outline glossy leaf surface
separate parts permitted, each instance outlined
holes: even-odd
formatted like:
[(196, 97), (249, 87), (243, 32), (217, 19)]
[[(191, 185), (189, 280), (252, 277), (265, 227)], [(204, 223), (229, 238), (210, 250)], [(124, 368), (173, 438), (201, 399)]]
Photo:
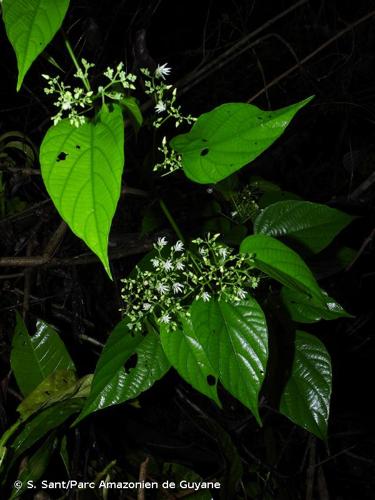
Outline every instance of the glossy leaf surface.
[(12, 45), (17, 57), (18, 70), (17, 91), (19, 90), (26, 74), (31, 65), (37, 57), (47, 46), (61, 26), (69, 6), (69, 0), (3, 0), (2, 4), (3, 18), (8, 38)]
[(329, 413), (329, 408), (332, 385), (332, 374), (330, 357), (325, 347), (319, 339), (314, 336), (302, 331), (297, 331), (295, 341), (295, 352), (291, 375), (283, 391), (279, 410), (292, 421), (322, 439), (326, 439)]
[(241, 252), (249, 253), (253, 255), (257, 268), (266, 274), (282, 283), (287, 287), (316, 296), (316, 300), (323, 301), (321, 290), (312, 273), (300, 256), (286, 245), (270, 236), (261, 234), (246, 237), (241, 244), (240, 249)]
[(333, 320), (342, 317), (353, 317), (348, 313), (333, 299), (324, 292), (323, 293), (324, 302), (318, 300), (314, 297), (289, 288), (283, 287), (281, 291), (281, 297), (284, 305), (289, 313), (292, 320), (301, 323), (312, 323), (322, 320), (320, 319)]
[(241, 103), (227, 103), (201, 115), (188, 133), (177, 136), (170, 143), (172, 148), (182, 156), (183, 169), (188, 178), (201, 184), (215, 183), (224, 179), (252, 161), (268, 148), (284, 131), (298, 110), (307, 104), (313, 98), (311, 97), (300, 102), (275, 111), (264, 111), (251, 104)]
[(190, 308), (191, 319), (195, 334), (203, 348), (210, 363), (218, 375), (221, 382), (226, 389), (252, 411), (256, 419), (260, 422), (258, 407), (258, 395), (264, 379), (268, 355), (268, 338), (266, 321), (262, 310), (254, 298), (240, 303), (229, 303), (221, 301), (211, 300), (207, 302), (201, 301), (194, 302)]
[(181, 315), (180, 320), (182, 328), (176, 331), (170, 331), (167, 326), (163, 325), (160, 330), (161, 342), (165, 353), (173, 367), (177, 370), (181, 377), (190, 384), (198, 391), (214, 400), (220, 407), (221, 405), (217, 393), (218, 374), (211, 364), (196, 332), (189, 319)]
[(41, 145), (40, 156), (42, 176), (48, 192), (61, 216), (77, 236), (83, 239), (88, 246), (101, 260), (107, 272), (111, 276), (109, 267), (107, 246), (110, 228), (120, 194), (121, 180), (124, 163), (124, 128), (121, 108), (114, 105), (112, 113), (104, 106), (100, 112), (96, 123), (88, 122), (78, 128), (71, 125), (66, 118), (48, 130)]
[(34, 417), (29, 420), (25, 426), (12, 443), (11, 448), (14, 454), (12, 457), (13, 463), (17, 457), (23, 453), (51, 430), (61, 426), (69, 417), (78, 412), (83, 407), (84, 399), (80, 398), (76, 398), (67, 401), (63, 401), (44, 410), (39, 413)]
[(336, 235), (350, 223), (354, 218), (336, 209), (331, 208), (324, 205), (305, 201), (288, 200), (278, 202), (271, 205), (264, 209), (258, 216), (254, 223), (254, 232), (275, 237), (285, 236), (301, 244), (312, 252), (316, 254), (329, 245)]
[[(145, 336), (138, 332), (133, 335), (127, 326), (127, 321), (123, 320), (116, 326), (108, 340), (99, 359), (93, 379), (91, 391), (83, 410), (76, 422), (93, 412), (125, 401), (136, 397), (142, 392), (150, 387), (153, 383), (164, 375), (170, 366), (161, 347), (159, 336), (152, 330)], [(135, 366), (126, 372), (123, 365), (133, 356), (136, 360)]]
[(11, 366), (18, 385), (23, 395), (26, 396), (32, 392), (42, 381), (52, 373), (58, 370), (74, 370), (74, 364), (62, 341), (57, 333), (51, 326), (40, 320), (37, 323), (36, 333), (31, 337), (28, 333), (25, 325), (21, 317), (17, 313), (16, 326), (12, 344), (11, 359)]

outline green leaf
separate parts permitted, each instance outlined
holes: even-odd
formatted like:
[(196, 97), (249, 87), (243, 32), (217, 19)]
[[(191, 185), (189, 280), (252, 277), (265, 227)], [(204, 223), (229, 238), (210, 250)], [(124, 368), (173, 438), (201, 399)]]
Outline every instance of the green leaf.
[(321, 290), (312, 273), (298, 254), (284, 244), (270, 236), (261, 234), (246, 237), (241, 244), (240, 251), (244, 253), (248, 253), (252, 254), (257, 268), (266, 274), (285, 285), (287, 287), (316, 296), (316, 300), (325, 302)]
[(111, 276), (108, 259), (108, 240), (110, 228), (120, 194), (122, 173), (124, 164), (124, 129), (121, 108), (115, 105), (111, 113), (105, 106), (101, 110), (95, 123), (89, 121), (77, 129), (66, 119), (48, 129), (41, 146), (40, 157), (42, 176), (48, 192), (61, 216), (77, 236), (83, 239), (88, 246), (101, 260), (109, 276)]
[(51, 457), (56, 448), (57, 440), (55, 434), (51, 434), (32, 456), (27, 460), (18, 477), (18, 479), (22, 485), (19, 489), (13, 488), (10, 500), (19, 498), (28, 487), (28, 481), (31, 481), (35, 483), (42, 477), (50, 462)]
[(90, 392), (93, 374), (89, 374), (77, 380), (75, 372), (68, 370), (58, 370), (50, 375), (30, 394), (22, 402), (17, 409), (22, 420), (29, 418), (34, 413), (59, 402), (75, 398), (87, 398)]
[(190, 309), (192, 325), (196, 336), (199, 340), (209, 361), (224, 387), (235, 397), (251, 410), (259, 423), (260, 419), (258, 407), (258, 395), (264, 379), (268, 354), (268, 338), (266, 321), (262, 310), (256, 301), (252, 298), (243, 302), (229, 303), (222, 301), (211, 300), (207, 302), (201, 301), (194, 302)]
[(312, 323), (322, 320), (320, 319), (333, 320), (342, 317), (354, 317), (348, 313), (333, 299), (323, 292), (325, 303), (316, 299), (314, 296), (310, 296), (295, 290), (284, 287), (281, 290), (281, 297), (284, 305), (289, 313), (292, 320), (301, 323)]
[[(162, 349), (159, 336), (152, 330), (145, 336), (138, 332), (133, 335), (127, 326), (126, 318), (118, 324), (111, 334), (98, 361), (93, 380), (90, 394), (82, 411), (75, 423), (77, 423), (91, 413), (109, 406), (115, 405), (136, 397), (151, 386), (166, 373), (170, 366)], [(124, 369), (124, 365), (132, 356), (136, 357), (136, 365), (127, 372)]]
[(326, 439), (329, 414), (329, 408), (332, 384), (332, 376), (330, 356), (321, 341), (314, 336), (302, 331), (296, 331), (295, 352), (291, 375), (283, 392), (280, 405), (280, 411), (293, 422), (322, 439)]
[(285, 236), (301, 244), (314, 253), (318, 253), (330, 244), (334, 237), (352, 221), (352, 217), (336, 209), (320, 204), (304, 201), (286, 200), (288, 201), (280, 201), (269, 206), (260, 213), (254, 223), (254, 232), (257, 234), (266, 234), (270, 236), (277, 237)]
[(181, 155), (184, 171), (188, 178), (201, 184), (215, 183), (224, 179), (252, 161), (268, 148), (284, 131), (298, 110), (307, 104), (313, 98), (311, 97), (300, 102), (276, 111), (263, 111), (253, 105), (244, 103), (230, 103), (224, 104), (207, 113), (201, 115), (188, 133), (177, 136), (170, 142), (171, 147)]
[(75, 370), (74, 364), (67, 351), (64, 344), (55, 330), (41, 320), (38, 320), (35, 335), (31, 338), (21, 317), (17, 312), (16, 321), (16, 327), (12, 342), (12, 349), (10, 359), (12, 369), (18, 385), (23, 395), (26, 396), (32, 392), (47, 376), (60, 369)]
[(64, 369), (55, 371), (45, 378), (19, 405), (17, 409), (22, 419), (26, 419), (33, 413), (46, 404), (49, 400), (53, 400), (57, 397), (58, 399), (62, 393), (63, 394), (75, 387), (77, 378), (74, 370), (69, 370)]
[(18, 71), (17, 91), (19, 91), (25, 76), (31, 65), (41, 52), (45, 49), (61, 26), (69, 6), (69, 0), (3, 0), (2, 5), (3, 18), (8, 38), (12, 45), (17, 57)]
[(44, 436), (51, 430), (60, 426), (72, 415), (80, 411), (84, 403), (85, 399), (81, 398), (75, 398), (67, 401), (63, 401), (44, 410), (28, 421), (25, 426), (12, 443), (11, 448), (13, 453), (12, 458), (12, 463), (14, 463), (19, 456), (32, 446), (40, 439)]
[(129, 112), (131, 116), (134, 120), (137, 127), (138, 128), (142, 127), (143, 119), (142, 113), (137, 100), (135, 97), (124, 97), (119, 103), (123, 108), (125, 110)]
[(162, 325), (160, 331), (161, 342), (165, 353), (173, 367), (177, 370), (181, 377), (194, 387), (198, 391), (212, 399), (221, 407), (217, 392), (218, 373), (213, 367), (210, 362), (191, 322), (186, 316), (180, 314), (180, 321), (182, 328), (176, 331), (170, 331), (166, 325)]

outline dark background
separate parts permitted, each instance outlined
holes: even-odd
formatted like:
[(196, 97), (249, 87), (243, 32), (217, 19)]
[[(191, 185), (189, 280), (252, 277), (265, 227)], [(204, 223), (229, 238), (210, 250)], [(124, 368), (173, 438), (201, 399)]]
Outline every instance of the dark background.
[[(163, 462), (181, 463), (207, 478), (218, 476), (224, 485), (223, 498), (276, 498), (359, 499), (374, 498), (374, 432), (372, 402), (374, 391), (374, 290), (375, 94), (375, 5), (373, 0), (343, 1), (305, 1), (292, 10), (293, 2), (264, 0), (194, 1), (143, 0), (73, 1), (63, 26), (78, 55), (96, 63), (94, 75), (123, 59), (129, 70), (166, 63), (173, 68), (170, 79), (179, 88), (180, 102), (186, 112), (196, 116), (224, 102), (250, 102), (264, 109), (276, 109), (314, 94), (316, 98), (296, 118), (281, 139), (247, 169), (308, 200), (325, 203), (359, 217), (322, 256), (314, 268), (324, 288), (355, 317), (306, 327), (322, 339), (332, 356), (334, 379), (328, 444), (319, 442), (263, 405), (264, 428), (260, 430), (247, 410), (224, 393), (224, 411), (220, 411), (172, 373), (139, 398), (139, 406), (121, 405), (88, 418), (70, 439), (74, 477), (88, 478), (116, 458), (118, 478), (124, 473), (137, 478), (139, 466), (146, 456), (151, 456), (151, 476), (163, 477)], [(186, 234), (194, 235), (202, 221), (200, 208), (210, 196), (205, 186), (193, 185), (180, 174), (164, 179), (150, 175), (155, 137), (147, 128), (136, 137), (130, 129), (127, 137), (124, 185), (146, 191), (144, 198), (124, 191), (111, 233), (113, 284), (82, 243), (68, 231), (54, 256), (66, 260), (60, 265), (33, 268), (0, 265), (0, 335), (2, 395), (0, 407), (0, 424), (4, 430), (13, 421), (17, 402), (16, 384), (9, 376), (9, 353), (15, 310), (24, 312), (31, 330), (38, 316), (58, 327), (82, 375), (93, 371), (100, 348), (91, 341), (103, 342), (120, 317), (120, 278), (130, 271), (152, 240), (139, 234), (144, 212), (156, 210), (155, 200), (163, 196)], [(60, 222), (39, 177), (23, 169), (22, 158), (14, 153), (15, 170), (2, 169), (7, 202), (14, 200), (15, 211), (0, 219), (0, 257), (40, 256)], [(42, 90), (44, 83), (40, 73), (54, 74), (54, 69), (43, 56), (33, 65), (19, 94), (15, 92), (16, 74), (15, 58), (2, 28), (0, 35), (0, 135), (10, 131), (22, 131), (38, 146), (48, 126), (53, 106)], [(58, 34), (46, 51), (65, 69), (67, 81), (74, 72), (64, 48), (62, 36)], [(358, 251), (358, 259), (347, 269), (336, 270), (332, 255), (343, 245)], [(48, 475), (62, 478), (59, 464), (51, 464)], [(82, 254), (82, 265), (72, 265), (71, 257)], [(162, 215), (159, 230), (171, 230)], [(244, 467), (242, 479), (235, 489), (240, 464)], [(139, 43), (144, 34), (148, 46)], [(277, 22), (273, 18), (285, 12)]]

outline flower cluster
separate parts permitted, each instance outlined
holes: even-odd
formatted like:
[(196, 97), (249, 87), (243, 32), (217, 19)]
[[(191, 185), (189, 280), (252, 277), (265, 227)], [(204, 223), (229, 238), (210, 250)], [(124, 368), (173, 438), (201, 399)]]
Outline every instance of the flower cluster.
[(250, 290), (256, 288), (259, 282), (259, 277), (253, 274), (254, 264), (252, 257), (244, 254), (235, 254), (232, 249), (218, 242), (219, 233), (213, 236), (208, 235), (206, 239), (199, 238), (192, 241), (193, 246), (191, 251), (185, 250), (182, 242), (178, 241), (173, 246), (169, 246), (166, 238), (159, 238), (154, 247), (156, 252), (150, 263), (153, 270), (144, 270), (136, 267), (136, 276), (123, 279), (122, 297), (125, 305), (122, 311), (129, 319), (131, 327), (137, 330), (142, 330), (142, 321), (148, 317), (152, 317), (155, 322), (168, 324), (171, 329), (176, 329), (178, 314), (186, 310), (194, 300), (208, 301), (214, 298), (235, 302), (245, 300)]
[[(121, 100), (124, 96), (123, 90), (135, 90), (136, 88), (134, 84), (137, 78), (135, 74), (129, 73), (124, 72), (124, 63), (120, 62), (115, 69), (108, 67), (104, 73), (104, 75), (109, 81), (108, 85), (98, 87), (98, 93), (102, 98), (107, 97), (114, 100)], [(116, 87), (119, 87), (121, 90), (117, 90)]]
[(57, 100), (53, 103), (59, 110), (52, 118), (54, 125), (63, 119), (64, 113), (67, 113), (70, 122), (73, 126), (78, 127), (85, 123), (85, 117), (80, 113), (84, 110), (92, 105), (93, 101), (93, 91), (88, 91), (81, 87), (76, 87), (72, 89), (70, 85), (66, 85), (61, 81), (59, 76), (53, 77), (44, 74), (42, 75), (47, 81), (49, 86), (44, 89), (45, 94), (57, 94), (58, 96)]
[[(83, 114), (93, 103), (96, 98), (101, 97), (104, 104), (106, 97), (115, 100), (121, 100), (124, 96), (124, 91), (135, 89), (134, 83), (136, 79), (135, 75), (124, 71), (124, 65), (121, 61), (115, 69), (108, 67), (103, 75), (110, 81), (104, 86), (99, 86), (96, 95), (91, 89), (89, 81), (89, 70), (95, 66), (82, 58), (81, 65), (73, 77), (81, 81), (81, 85), (73, 88), (69, 85), (66, 85), (61, 81), (59, 76), (53, 77), (43, 74), (42, 76), (48, 81), (48, 86), (43, 90), (47, 94), (57, 94), (58, 96), (54, 104), (58, 109), (57, 114), (52, 117), (54, 125), (63, 119), (66, 115), (73, 126), (78, 127), (85, 123), (85, 118)], [(118, 91), (117, 87), (121, 88)]]
[(145, 81), (145, 94), (152, 96), (155, 102), (155, 111), (159, 116), (154, 120), (153, 124), (155, 128), (159, 128), (168, 118), (173, 118), (175, 121), (175, 126), (177, 127), (184, 122), (191, 124), (197, 119), (190, 115), (183, 115), (181, 112), (181, 107), (176, 105), (177, 95), (177, 89), (171, 85), (164, 84), (165, 76), (168, 76), (171, 70), (166, 63), (158, 66), (153, 75), (148, 68), (141, 68), (141, 71), (146, 78)]
[(163, 154), (164, 159), (160, 162), (154, 165), (153, 170), (157, 172), (160, 171), (164, 171), (163, 176), (167, 175), (176, 171), (183, 168), (181, 155), (169, 147), (167, 142), (167, 138), (164, 136), (162, 140), (161, 146), (158, 147), (158, 151)]

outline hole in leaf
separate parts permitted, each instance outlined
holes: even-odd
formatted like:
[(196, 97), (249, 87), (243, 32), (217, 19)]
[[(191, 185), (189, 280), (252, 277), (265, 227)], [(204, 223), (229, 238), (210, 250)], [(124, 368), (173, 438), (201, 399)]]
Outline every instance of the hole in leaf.
[(202, 142), (206, 142), (204, 143), (208, 142), (208, 140), (203, 138), (202, 137)]
[(138, 356), (135, 352), (133, 355), (131, 355), (125, 363), (124, 367), (126, 372), (128, 372), (137, 365), (137, 360)]
[(57, 155), (57, 160), (56, 160), (57, 162), (62, 161), (63, 161), (67, 158), (68, 154), (64, 152), (60, 152), (58, 156)]
[(212, 386), (215, 385), (216, 381), (216, 378), (212, 375), (208, 375), (207, 377), (207, 381), (208, 385)]
[(205, 148), (201, 150), (200, 155), (202, 156), (206, 156), (208, 154), (209, 150), (208, 148)]
[(76, 145), (76, 149), (79, 149), (77, 150), (81, 149), (80, 145)]

